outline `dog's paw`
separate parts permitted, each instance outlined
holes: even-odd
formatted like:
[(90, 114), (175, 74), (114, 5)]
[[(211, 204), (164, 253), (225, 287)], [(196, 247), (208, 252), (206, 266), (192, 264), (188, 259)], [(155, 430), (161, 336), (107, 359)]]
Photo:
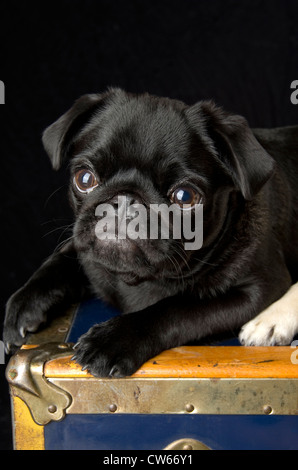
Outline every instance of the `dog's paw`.
[(100, 377), (123, 377), (131, 375), (151, 356), (146, 356), (146, 340), (142, 339), (142, 335), (137, 332), (129, 318), (131, 314), (113, 318), (103, 323), (93, 326), (87, 333), (80, 337), (78, 343), (74, 346), (75, 354), (72, 359), (79, 363), (82, 367), (82, 370), (88, 370), (92, 375)]
[(20, 289), (11, 296), (6, 305), (6, 310), (3, 333), (3, 337), (5, 348), (7, 354), (12, 353), (25, 342), (27, 333), (36, 331), (46, 320), (47, 315), (46, 314), (48, 307), (48, 302), (43, 302), (41, 298), (40, 299), (28, 289), (25, 287)]
[(298, 316), (298, 307), (294, 310), (285, 310), (285, 307), (278, 302), (273, 304), (252, 320), (244, 325), (241, 330), (239, 336), (239, 340), (242, 345), (249, 346), (264, 346), (285, 345), (289, 345), (297, 332)]

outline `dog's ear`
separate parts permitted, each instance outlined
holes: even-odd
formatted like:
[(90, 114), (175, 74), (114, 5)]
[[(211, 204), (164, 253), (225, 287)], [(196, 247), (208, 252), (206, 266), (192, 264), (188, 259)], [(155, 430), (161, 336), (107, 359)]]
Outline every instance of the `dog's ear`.
[(45, 149), (50, 158), (54, 169), (59, 169), (65, 158), (72, 142), (81, 129), (86, 125), (103, 100), (103, 96), (99, 94), (87, 94), (79, 98), (69, 110), (43, 132), (42, 141)]
[(250, 200), (254, 197), (275, 171), (276, 165), (274, 160), (266, 151), (256, 139), (246, 120), (241, 116), (227, 113), (210, 101), (202, 101), (191, 107), (187, 111), (190, 121), (195, 124), (195, 127), (200, 129), (200, 137), (203, 133), (203, 139), (231, 177), (237, 189), (239, 189), (245, 199)]

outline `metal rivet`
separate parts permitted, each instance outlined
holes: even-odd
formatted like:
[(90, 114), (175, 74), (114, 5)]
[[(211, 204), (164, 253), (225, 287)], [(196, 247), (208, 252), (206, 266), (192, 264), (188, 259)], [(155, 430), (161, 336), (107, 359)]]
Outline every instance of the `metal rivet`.
[(18, 371), (15, 369), (10, 369), (8, 373), (9, 376), (11, 380), (14, 380), (18, 375)]
[(64, 327), (60, 327), (59, 329), (58, 327), (58, 332), (60, 333), (64, 333), (68, 331), (68, 328)]
[(186, 404), (185, 408), (187, 412), (190, 412), (194, 411), (194, 407), (193, 405), (189, 403), (190, 404)]
[(109, 405), (109, 411), (113, 413), (116, 412), (117, 409), (117, 405), (116, 404), (113, 404)]
[(51, 413), (54, 413), (58, 410), (57, 409), (56, 405), (49, 405), (48, 407), (48, 411)]
[(264, 405), (263, 410), (266, 415), (268, 415), (272, 413), (273, 411), (272, 407), (269, 405)]

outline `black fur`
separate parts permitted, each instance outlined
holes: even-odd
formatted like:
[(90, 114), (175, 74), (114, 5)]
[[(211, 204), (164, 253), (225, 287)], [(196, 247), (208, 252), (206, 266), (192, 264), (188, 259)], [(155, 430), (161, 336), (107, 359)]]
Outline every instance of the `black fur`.
[[(56, 170), (66, 161), (70, 162), (73, 173), (82, 166), (93, 170), (100, 184), (88, 195), (77, 192), (71, 180), (70, 198), (76, 217), (72, 240), (50, 258), (8, 302), (5, 324), (4, 339), (8, 349), (22, 345), (26, 332), (36, 330), (57, 307), (79, 301), (90, 292), (117, 306), (125, 314), (94, 327), (81, 337), (75, 349), (75, 359), (96, 376), (123, 376), (132, 374), (147, 360), (164, 350), (227, 331), (236, 334), (241, 326), (283, 295), (297, 276), (297, 203), (298, 127), (252, 131), (243, 117), (226, 113), (211, 102), (201, 102), (189, 107), (178, 101), (150, 96), (129, 94), (119, 89), (112, 89), (101, 95), (82, 96), (67, 113), (45, 131), (43, 138), (44, 145)], [(149, 208), (150, 203), (169, 203), (169, 194), (180, 185), (192, 185), (202, 195), (204, 207), (204, 244), (199, 251), (185, 251), (181, 240), (137, 240), (133, 242), (100, 242), (95, 235), (95, 209), (98, 204), (112, 201), (118, 194), (129, 194)]]

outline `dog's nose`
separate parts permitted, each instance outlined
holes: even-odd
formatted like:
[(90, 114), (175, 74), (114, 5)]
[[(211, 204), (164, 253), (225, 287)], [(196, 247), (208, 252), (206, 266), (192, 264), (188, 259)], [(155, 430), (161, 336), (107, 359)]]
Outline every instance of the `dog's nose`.
[(119, 193), (112, 198), (109, 202), (113, 207), (117, 216), (121, 219), (123, 218), (130, 219), (134, 218), (136, 214), (136, 205), (142, 204), (140, 200), (136, 195), (127, 193)]
[(132, 194), (123, 193), (121, 194), (122, 193), (115, 195), (109, 202), (114, 208), (116, 210), (121, 210), (125, 205), (126, 209), (134, 204), (139, 204), (140, 202), (136, 196)]

